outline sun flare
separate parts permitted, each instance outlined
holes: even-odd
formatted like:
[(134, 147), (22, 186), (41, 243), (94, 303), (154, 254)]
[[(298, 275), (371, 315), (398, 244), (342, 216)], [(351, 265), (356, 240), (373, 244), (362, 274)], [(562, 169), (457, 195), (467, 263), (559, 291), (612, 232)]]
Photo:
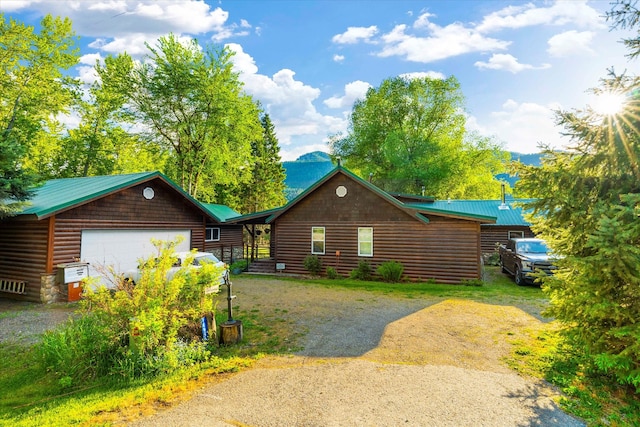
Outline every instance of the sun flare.
[(594, 103), (593, 108), (596, 112), (602, 115), (614, 115), (619, 113), (623, 108), (625, 101), (625, 95), (611, 92), (605, 92), (598, 95)]

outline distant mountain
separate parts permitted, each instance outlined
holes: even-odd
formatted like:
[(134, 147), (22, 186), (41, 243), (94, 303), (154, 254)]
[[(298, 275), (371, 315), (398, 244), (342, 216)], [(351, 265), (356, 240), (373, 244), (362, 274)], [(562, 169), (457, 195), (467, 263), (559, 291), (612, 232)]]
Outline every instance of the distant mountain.
[[(302, 155), (296, 161), (286, 161), (282, 163), (286, 174), (285, 183), (286, 187), (285, 194), (288, 200), (292, 200), (294, 198), (325, 175), (334, 168), (330, 155), (324, 152), (316, 151)], [(526, 154), (510, 152), (512, 161), (519, 161), (527, 165), (540, 166), (542, 153)], [(518, 180), (518, 176), (511, 176), (507, 174), (500, 174), (495, 177), (508, 182), (512, 188)]]
[(315, 152), (308, 153), (300, 156), (295, 162), (324, 162), (331, 161), (331, 158), (329, 154), (321, 151), (313, 151)]
[(294, 161), (286, 161), (282, 163), (286, 173), (285, 184), (285, 195), (289, 201), (291, 200), (332, 170), (334, 166), (328, 153), (317, 151), (310, 153), (304, 154)]

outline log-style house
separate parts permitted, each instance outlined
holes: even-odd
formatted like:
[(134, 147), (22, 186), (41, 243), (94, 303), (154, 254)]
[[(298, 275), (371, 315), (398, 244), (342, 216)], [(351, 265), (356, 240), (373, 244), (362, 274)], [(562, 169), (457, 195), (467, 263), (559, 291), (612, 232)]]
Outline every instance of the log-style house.
[(117, 270), (123, 271), (137, 267), (138, 259), (150, 256), (154, 249), (150, 239), (173, 240), (182, 235), (178, 250), (199, 249), (213, 252), (228, 262), (242, 255), (242, 226), (224, 224), (227, 217), (238, 215), (226, 207), (218, 205), (203, 205), (190, 196), (168, 178), (157, 171), (133, 174), (49, 180), (36, 190), (30, 202), (18, 215), (0, 221), (0, 295), (24, 300), (47, 302), (65, 297), (66, 290), (59, 273), (61, 266), (80, 261), (89, 263), (90, 275), (99, 274), (99, 266), (112, 266)]
[(434, 280), (440, 283), (459, 283), (465, 280), (480, 278), (482, 273), (481, 252), (481, 225), (495, 223), (495, 215), (482, 215), (434, 208), (427, 203), (411, 204), (389, 194), (338, 165), (336, 168), (282, 208), (231, 219), (232, 223), (269, 224), (273, 271), (292, 274), (308, 274), (303, 265), (306, 255), (317, 255), (322, 261), (324, 267), (334, 267), (343, 277), (357, 267), (360, 261), (367, 261), (374, 269), (383, 262), (393, 260), (404, 264), (404, 277), (415, 280)]

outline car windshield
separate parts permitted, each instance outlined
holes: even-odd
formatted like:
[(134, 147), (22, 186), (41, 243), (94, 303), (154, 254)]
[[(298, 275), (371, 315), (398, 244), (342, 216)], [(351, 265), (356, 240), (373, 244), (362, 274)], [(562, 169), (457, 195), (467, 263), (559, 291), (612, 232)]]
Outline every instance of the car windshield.
[(207, 263), (211, 263), (215, 264), (219, 262), (219, 261), (214, 255), (210, 254), (205, 254), (197, 256), (196, 256), (193, 262), (193, 265), (198, 266), (198, 265), (202, 265)]
[(530, 253), (545, 254), (549, 251), (545, 243), (541, 241), (529, 241), (527, 242), (520, 242), (517, 244), (518, 248), (518, 252), (523, 253)]

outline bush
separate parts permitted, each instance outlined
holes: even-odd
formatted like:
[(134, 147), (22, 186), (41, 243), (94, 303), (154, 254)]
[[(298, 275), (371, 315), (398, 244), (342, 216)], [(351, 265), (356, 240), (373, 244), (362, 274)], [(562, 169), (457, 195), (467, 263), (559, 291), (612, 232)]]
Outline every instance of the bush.
[(372, 274), (372, 269), (370, 264), (366, 261), (363, 260), (359, 262), (357, 269), (352, 270), (350, 276), (352, 279), (361, 280), (371, 280)]
[(387, 282), (396, 283), (401, 281), (402, 276), (404, 269), (404, 267), (402, 263), (394, 261), (387, 261), (378, 266), (376, 271), (383, 281)]
[(229, 266), (229, 271), (233, 274), (238, 274), (244, 271), (246, 271), (249, 263), (248, 260), (243, 259), (241, 260), (236, 261)]
[(336, 279), (340, 278), (340, 276), (337, 271), (334, 267), (327, 267), (326, 270), (326, 275), (328, 279)]
[(63, 327), (45, 334), (40, 353), (44, 362), (62, 377), (68, 376), (75, 380), (105, 375), (116, 375), (121, 378), (131, 378), (171, 371), (184, 364), (185, 356), (201, 358), (206, 352), (189, 347), (189, 342), (200, 339), (199, 334), (193, 334), (188, 326), (195, 324), (205, 315), (211, 315), (214, 309), (213, 296), (205, 295), (205, 289), (213, 282), (219, 280), (220, 269), (211, 263), (201, 266), (196, 274), (186, 261), (181, 269), (168, 281), (167, 274), (175, 260), (174, 243), (154, 242), (160, 254), (143, 262), (140, 278), (134, 286), (120, 278), (114, 291), (101, 286), (94, 290), (90, 283), (85, 288), (85, 297), (80, 303), (81, 318), (67, 323)]
[(322, 260), (316, 255), (308, 255), (304, 260), (304, 268), (308, 271), (313, 275), (319, 275), (322, 270)]

